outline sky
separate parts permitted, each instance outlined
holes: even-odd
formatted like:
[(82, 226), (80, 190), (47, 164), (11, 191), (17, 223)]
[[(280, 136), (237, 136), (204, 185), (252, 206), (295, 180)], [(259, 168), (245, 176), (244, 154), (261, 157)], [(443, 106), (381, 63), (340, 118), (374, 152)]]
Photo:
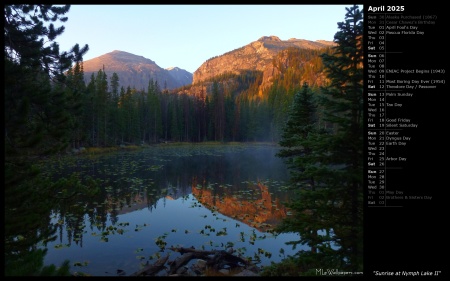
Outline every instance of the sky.
[(68, 21), (64, 23), (55, 23), (55, 26), (65, 26), (65, 32), (54, 40), (60, 45), (60, 51), (68, 51), (77, 43), (81, 46), (89, 44), (89, 50), (82, 59), (86, 61), (116, 50), (123, 51), (150, 59), (162, 68), (177, 67), (193, 73), (207, 60), (251, 43), (264, 36), (277, 36), (283, 41), (291, 38), (311, 40), (333, 40), (338, 28), (337, 23), (345, 20), (346, 9), (348, 5), (225, 5), (87, 5), (73, 4), (67, 14)]

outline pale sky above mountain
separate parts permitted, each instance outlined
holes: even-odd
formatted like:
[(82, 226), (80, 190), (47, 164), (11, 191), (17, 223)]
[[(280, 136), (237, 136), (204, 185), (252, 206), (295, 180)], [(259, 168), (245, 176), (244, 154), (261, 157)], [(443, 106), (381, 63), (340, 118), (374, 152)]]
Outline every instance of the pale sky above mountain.
[[(325, 40), (332, 41), (337, 30), (337, 23), (345, 20), (346, 9), (349, 5), (188, 5), (72, 5), (70, 11), (66, 14), (68, 21), (55, 26), (65, 25), (65, 32), (55, 40), (60, 44), (60, 51), (69, 51), (77, 42), (80, 46), (89, 45), (89, 52), (83, 57), (85, 61), (116, 50), (124, 51), (150, 59), (163, 68), (178, 67), (192, 73), (208, 59), (244, 46), (264, 36), (277, 36), (283, 41), (291, 38), (311, 40)], [(361, 11), (364, 5), (360, 5)]]

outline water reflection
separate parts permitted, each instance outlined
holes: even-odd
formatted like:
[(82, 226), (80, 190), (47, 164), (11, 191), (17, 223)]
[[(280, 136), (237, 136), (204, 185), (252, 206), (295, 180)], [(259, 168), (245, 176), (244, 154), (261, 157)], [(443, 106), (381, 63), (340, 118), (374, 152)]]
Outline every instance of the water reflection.
[(192, 193), (196, 198), (200, 202), (209, 209), (218, 211), (220, 213), (238, 220), (260, 231), (270, 231), (276, 225), (287, 215), (287, 210), (281, 202), (279, 198), (273, 196), (266, 185), (260, 182), (246, 182), (249, 186), (245, 189), (241, 189), (233, 193), (227, 191), (228, 185), (214, 187), (213, 185), (206, 185), (204, 181), (202, 185), (198, 184), (196, 178), (194, 178), (192, 189)]
[(270, 229), (289, 213), (281, 203), (290, 198), (284, 186), (288, 178), (287, 170), (282, 161), (274, 156), (276, 152), (276, 147), (243, 145), (233, 146), (184, 145), (154, 148), (133, 152), (121, 152), (93, 157), (77, 157), (65, 162), (45, 162), (48, 174), (55, 178), (74, 173), (81, 179), (92, 177), (102, 187), (100, 192), (82, 200), (56, 205), (51, 214), (51, 223), (57, 226), (57, 239), (44, 245), (48, 250), (44, 264), (58, 264), (63, 259), (70, 259), (73, 269), (97, 276), (115, 275), (118, 268), (130, 274), (139, 270), (142, 265), (170, 252), (169, 246), (181, 246), (207, 249), (233, 247), (243, 256), (259, 261), (263, 265), (267, 265), (297, 251), (283, 244), (288, 241), (299, 240), (296, 234), (271, 235)]

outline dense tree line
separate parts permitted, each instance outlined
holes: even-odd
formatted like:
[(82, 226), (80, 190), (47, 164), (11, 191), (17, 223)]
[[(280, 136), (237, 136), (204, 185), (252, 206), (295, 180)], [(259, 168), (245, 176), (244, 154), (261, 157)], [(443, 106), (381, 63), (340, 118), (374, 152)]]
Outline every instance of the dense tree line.
[(71, 126), (71, 144), (74, 149), (83, 146), (114, 146), (124, 144), (149, 144), (164, 141), (198, 142), (205, 141), (279, 141), (282, 128), (288, 117), (288, 109), (295, 93), (300, 87), (300, 81), (304, 81), (316, 88), (324, 83), (322, 78), (323, 66), (319, 55), (328, 50), (302, 50), (294, 48), (283, 52), (273, 60), (273, 66), (279, 70), (279, 74), (274, 77), (274, 83), (268, 89), (261, 89), (263, 73), (256, 71), (243, 71), (239, 74), (225, 73), (203, 82), (205, 89), (200, 95), (189, 94), (191, 86), (171, 91), (161, 89), (157, 82), (151, 79), (146, 90), (139, 90), (129, 87), (119, 89), (120, 78), (115, 72), (108, 78), (103, 68), (92, 74), (89, 82), (85, 86), (82, 79), (83, 75), (83, 62), (77, 62), (67, 74), (68, 80), (66, 91), (75, 109), (70, 112)]

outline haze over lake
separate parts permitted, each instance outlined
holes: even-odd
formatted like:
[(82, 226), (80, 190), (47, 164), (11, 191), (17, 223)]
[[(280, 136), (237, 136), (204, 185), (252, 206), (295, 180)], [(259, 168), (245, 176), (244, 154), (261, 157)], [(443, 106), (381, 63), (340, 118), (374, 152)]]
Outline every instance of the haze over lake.
[(61, 206), (52, 213), (51, 223), (58, 226), (57, 239), (47, 244), (48, 252), (45, 258), (45, 264), (58, 264), (68, 258), (78, 271), (95, 276), (117, 276), (117, 270), (123, 270), (128, 275), (141, 269), (142, 265), (155, 262), (160, 257), (170, 252), (170, 259), (175, 259), (180, 254), (169, 250), (171, 246), (192, 247), (208, 250), (225, 250), (231, 247), (244, 257), (249, 258), (261, 265), (267, 265), (297, 252), (284, 242), (300, 239), (298, 234), (284, 234), (276, 236), (270, 231), (284, 217), (291, 214), (282, 203), (289, 200), (288, 181), (288, 171), (283, 161), (275, 156), (278, 146), (244, 144), (232, 145), (183, 144), (179, 145), (162, 145), (135, 151), (122, 151), (96, 156), (79, 156), (60, 162), (45, 162), (46, 171), (56, 177), (76, 172), (81, 179), (91, 177), (101, 181), (101, 194), (67, 206)]

